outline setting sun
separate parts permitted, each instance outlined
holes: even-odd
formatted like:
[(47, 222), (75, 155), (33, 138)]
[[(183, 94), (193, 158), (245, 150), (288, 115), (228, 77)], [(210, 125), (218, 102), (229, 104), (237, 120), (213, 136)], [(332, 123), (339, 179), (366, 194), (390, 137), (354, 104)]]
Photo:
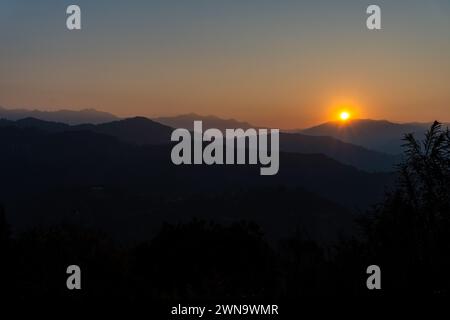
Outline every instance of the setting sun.
[(345, 111), (344, 111), (342, 112), (341, 112), (339, 116), (342, 121), (345, 121), (349, 119), (350, 117), (350, 113)]

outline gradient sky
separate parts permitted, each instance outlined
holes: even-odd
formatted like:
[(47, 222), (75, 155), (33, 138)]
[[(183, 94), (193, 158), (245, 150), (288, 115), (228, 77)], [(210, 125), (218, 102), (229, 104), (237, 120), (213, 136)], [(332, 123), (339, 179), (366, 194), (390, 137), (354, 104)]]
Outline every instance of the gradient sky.
[[(142, 115), (150, 117), (194, 112), (235, 118), (256, 124), (286, 128), (298, 128), (334, 119), (338, 109), (346, 105), (357, 117), (406, 121), (450, 121), (450, 0), (347, 1), (227, 0), (144, 0), (126, 1), (100, 0), (42, 1), (0, 0), (0, 105), (10, 108), (36, 108), (45, 110), (94, 108), (114, 113), (120, 116)], [(81, 5), (83, 31), (67, 31), (65, 8), (71, 4)], [(366, 30), (366, 9), (369, 4), (379, 4), (382, 9), (382, 31)]]

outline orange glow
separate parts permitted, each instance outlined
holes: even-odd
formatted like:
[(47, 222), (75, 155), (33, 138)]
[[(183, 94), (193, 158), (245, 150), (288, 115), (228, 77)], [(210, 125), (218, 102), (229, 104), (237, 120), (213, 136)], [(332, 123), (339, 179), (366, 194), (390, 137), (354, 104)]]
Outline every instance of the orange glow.
[(363, 115), (361, 106), (367, 104), (358, 99), (351, 97), (352, 98), (344, 97), (338, 97), (327, 102), (328, 107), (325, 109), (324, 116), (330, 121), (336, 121), (344, 124), (354, 119), (360, 119)]

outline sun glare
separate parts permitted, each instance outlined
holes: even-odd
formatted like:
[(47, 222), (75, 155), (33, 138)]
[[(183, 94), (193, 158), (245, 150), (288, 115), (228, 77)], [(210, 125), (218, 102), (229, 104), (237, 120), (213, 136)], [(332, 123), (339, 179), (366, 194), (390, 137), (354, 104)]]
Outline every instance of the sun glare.
[(350, 113), (346, 111), (342, 111), (339, 116), (340, 118), (340, 120), (345, 121), (347, 121), (350, 117)]

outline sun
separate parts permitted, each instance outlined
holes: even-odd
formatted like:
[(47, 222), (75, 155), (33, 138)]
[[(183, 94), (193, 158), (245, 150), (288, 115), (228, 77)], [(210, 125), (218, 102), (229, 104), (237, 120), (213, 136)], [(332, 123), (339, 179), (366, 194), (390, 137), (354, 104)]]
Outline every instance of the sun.
[(351, 116), (349, 112), (345, 111), (341, 111), (343, 112), (340, 112), (339, 117), (341, 121), (346, 121), (351, 118), (349, 117)]

